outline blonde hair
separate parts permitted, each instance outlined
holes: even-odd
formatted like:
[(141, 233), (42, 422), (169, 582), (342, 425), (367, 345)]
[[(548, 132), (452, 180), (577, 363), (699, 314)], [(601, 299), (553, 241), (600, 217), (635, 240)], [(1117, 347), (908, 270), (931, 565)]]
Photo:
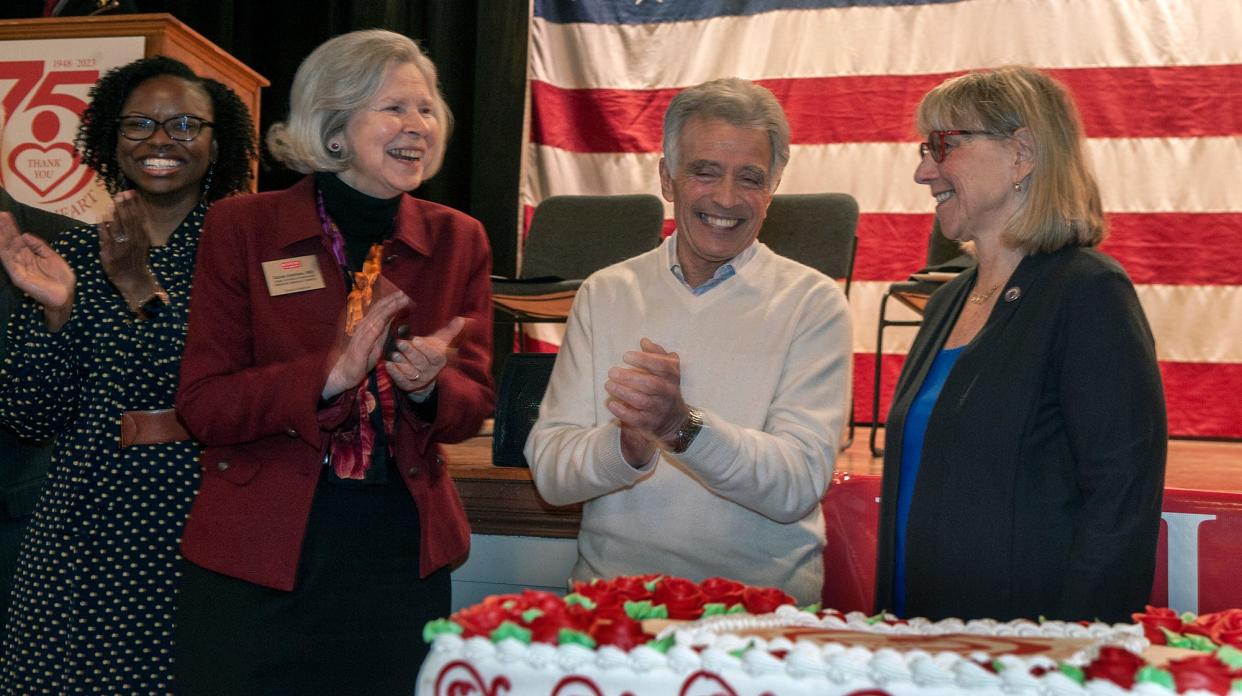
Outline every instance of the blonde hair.
[(300, 173), (342, 171), (349, 168), (354, 155), (346, 149), (336, 152), (328, 150), (328, 142), (343, 131), (352, 115), (371, 101), (382, 87), (391, 70), (398, 65), (412, 64), (419, 70), (435, 98), (435, 117), (441, 125), (443, 136), (435, 140), (426, 157), (426, 179), (437, 173), (443, 161), (445, 146), (452, 129), (452, 115), (440, 91), (435, 66), (418, 45), (406, 36), (389, 31), (376, 29), (350, 32), (333, 38), (320, 45), (301, 63), (295, 75), (290, 97), (290, 113), (287, 121), (275, 124), (269, 130), (266, 143), (273, 157)]
[(917, 128), (925, 134), (937, 130), (962, 129), (982, 131), (993, 136), (1008, 136), (1025, 127), (1033, 140), (1033, 166), (1023, 186), (1026, 190), (1025, 199), (1004, 230), (1001, 239), (1010, 246), (1028, 253), (1050, 252), (1068, 246), (1097, 246), (1108, 233), (1098, 187), (1086, 157), (1082, 124), (1076, 108), (1064, 86), (1040, 71), (1024, 66), (1007, 66), (993, 70), (969, 73), (945, 81), (926, 94), (917, 110)]

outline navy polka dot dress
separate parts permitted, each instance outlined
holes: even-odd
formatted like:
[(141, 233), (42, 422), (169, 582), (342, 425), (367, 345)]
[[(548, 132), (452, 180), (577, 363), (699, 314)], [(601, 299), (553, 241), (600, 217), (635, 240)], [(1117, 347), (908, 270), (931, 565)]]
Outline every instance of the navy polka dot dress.
[(22, 435), (56, 438), (49, 478), (20, 550), (0, 668), (0, 692), (7, 694), (162, 694), (171, 692), (172, 616), (179, 569), (178, 541), (197, 483), (197, 448), (191, 441), (119, 448), (120, 418), (124, 411), (172, 408), (177, 385), (179, 360), (184, 346), (191, 275), (206, 205), (197, 207), (163, 246), (150, 249), (150, 267), (172, 301), (154, 319), (133, 322), (122, 298), (103, 275), (96, 228), (83, 226), (60, 237), (55, 246), (77, 274), (77, 289), (71, 318), (56, 335), (45, 330), (41, 308), (28, 299), (9, 327), (10, 354), (0, 367), (0, 419)]

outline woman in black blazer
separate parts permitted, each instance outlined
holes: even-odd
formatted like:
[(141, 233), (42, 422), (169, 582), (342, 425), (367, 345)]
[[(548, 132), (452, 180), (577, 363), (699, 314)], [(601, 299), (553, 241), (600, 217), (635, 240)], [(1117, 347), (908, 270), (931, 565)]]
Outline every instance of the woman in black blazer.
[(1009, 67), (952, 78), (926, 94), (918, 110), (918, 128), (928, 134), (914, 178), (929, 187), (943, 234), (972, 248), (979, 265), (946, 284), (932, 297), (898, 383), (887, 427), (878, 553), (876, 608), (907, 616), (1128, 620), (1131, 611), (1141, 610), (1151, 591), (1162, 497), (1167, 431), (1163, 393), (1153, 338), (1130, 279), (1115, 261), (1094, 249), (1106, 232), (1097, 185), (1085, 159), (1081, 122), (1064, 88), (1042, 73), (1026, 67)]

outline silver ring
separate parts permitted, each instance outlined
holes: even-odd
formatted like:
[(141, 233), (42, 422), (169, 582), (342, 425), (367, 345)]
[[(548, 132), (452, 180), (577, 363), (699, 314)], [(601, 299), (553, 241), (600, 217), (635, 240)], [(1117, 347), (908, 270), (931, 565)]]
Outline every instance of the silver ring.
[(128, 239), (128, 236), (124, 234), (118, 234), (114, 236), (114, 242), (120, 244), (126, 243)]
[(416, 369), (415, 374), (415, 375), (412, 381), (416, 383), (421, 377), (421, 371), (417, 370)]

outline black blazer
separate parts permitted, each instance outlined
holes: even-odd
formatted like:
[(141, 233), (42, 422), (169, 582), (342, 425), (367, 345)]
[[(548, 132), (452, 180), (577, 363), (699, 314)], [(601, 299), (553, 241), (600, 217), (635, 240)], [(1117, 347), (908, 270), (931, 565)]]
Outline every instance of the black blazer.
[[(931, 413), (909, 515), (906, 566), (908, 615), (929, 617), (1097, 619), (1124, 622), (1148, 600), (1153, 579), (1167, 445), (1165, 405), (1153, 338), (1129, 277), (1114, 260), (1092, 249), (1071, 248), (1025, 257), (1001, 292), (986, 324), (959, 357)], [(876, 609), (891, 606), (896, 497), (906, 414), (937, 353), (941, 350), (975, 281), (977, 268), (964, 272), (933, 295), (899, 380), (887, 424), (877, 564)]]
[[(37, 501), (49, 465), (51, 453), (50, 443), (34, 443), (18, 438), (10, 431), (0, 426), (0, 520), (24, 517), (31, 514)], [(0, 211), (13, 213), (18, 228), (50, 242), (61, 232), (83, 224), (73, 219), (28, 206), (17, 201), (4, 189), (0, 187)], [(7, 274), (0, 266), (0, 358), (7, 354), (7, 326), (10, 317), (24, 299), (24, 294), (11, 285)]]

